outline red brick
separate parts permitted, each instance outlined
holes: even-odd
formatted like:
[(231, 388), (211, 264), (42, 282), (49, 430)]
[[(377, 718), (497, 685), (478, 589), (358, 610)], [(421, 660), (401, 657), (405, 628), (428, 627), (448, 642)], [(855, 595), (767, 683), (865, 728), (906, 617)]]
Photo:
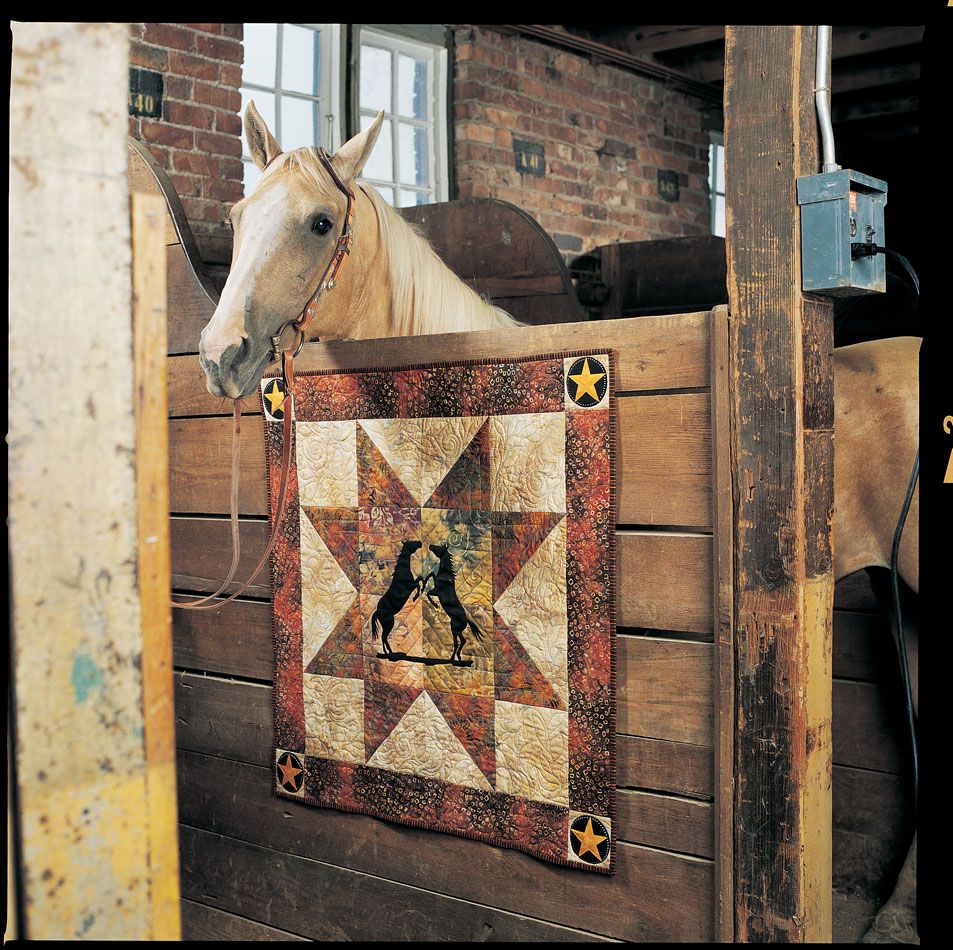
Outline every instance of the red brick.
[(169, 54), (167, 50), (147, 45), (137, 41), (130, 42), (129, 55), (130, 65), (162, 72), (166, 71), (169, 66)]
[(170, 125), (160, 122), (143, 123), (142, 134), (144, 140), (176, 148), (191, 149), (195, 140), (195, 133), (191, 129)]
[(211, 130), (213, 126), (214, 112), (210, 109), (173, 100), (169, 100), (165, 102), (166, 118), (169, 122), (179, 125), (188, 126), (194, 129), (204, 129)]
[(235, 202), (241, 199), (243, 195), (243, 188), (241, 178), (235, 180), (228, 178), (212, 179), (208, 184), (207, 193), (208, 197), (229, 203)]
[(200, 32), (218, 35), (222, 32), (222, 24), (216, 23), (187, 23), (181, 25)]
[(166, 74), (164, 77), (163, 90), (164, 96), (169, 99), (175, 99), (185, 102), (193, 101), (193, 82), (190, 78)]
[(220, 71), (220, 83), (237, 88), (241, 85), (242, 70), (240, 65), (228, 64), (222, 64)]
[(196, 51), (200, 54), (209, 58), (232, 63), (241, 63), (243, 59), (243, 48), (241, 43), (234, 39), (222, 37), (215, 37), (200, 33), (196, 35), (195, 42)]
[(219, 176), (222, 171), (220, 158), (203, 152), (175, 152), (172, 156), (172, 163), (175, 170), (181, 172), (187, 172), (199, 177), (213, 178)]
[(173, 51), (169, 55), (169, 68), (171, 72), (182, 75), (214, 82), (219, 79), (220, 66), (216, 63), (206, 59), (185, 53)]
[(195, 49), (195, 33), (181, 25), (175, 24), (153, 23), (144, 23), (143, 39), (147, 42), (162, 47), (185, 51), (191, 51)]
[(243, 23), (224, 23), (220, 25), (222, 29), (222, 35), (227, 36), (240, 41), (243, 39)]
[(232, 134), (240, 136), (242, 132), (242, 122), (240, 116), (234, 112), (220, 110), (215, 112), (215, 127), (216, 131)]
[(195, 146), (198, 150), (220, 155), (232, 156), (237, 158), (241, 157), (241, 139), (236, 136), (200, 131), (196, 131), (195, 136)]
[(196, 176), (171, 173), (168, 177), (180, 198), (184, 198), (192, 196), (199, 196), (202, 192), (202, 179)]

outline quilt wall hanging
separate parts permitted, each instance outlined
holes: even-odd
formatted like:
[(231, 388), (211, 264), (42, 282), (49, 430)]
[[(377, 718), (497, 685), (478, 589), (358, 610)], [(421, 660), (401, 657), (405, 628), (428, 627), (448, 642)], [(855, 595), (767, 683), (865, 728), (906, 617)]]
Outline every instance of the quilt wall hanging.
[[(614, 596), (615, 592), (614, 353), (586, 351), (502, 361), (448, 363), (372, 371), (307, 373), (296, 376), (288, 500), (272, 559), (276, 792), (281, 796), (518, 849), (548, 861), (602, 873), (614, 872)], [(272, 521), (276, 514), (282, 452), (284, 399), (279, 378), (262, 381)]]

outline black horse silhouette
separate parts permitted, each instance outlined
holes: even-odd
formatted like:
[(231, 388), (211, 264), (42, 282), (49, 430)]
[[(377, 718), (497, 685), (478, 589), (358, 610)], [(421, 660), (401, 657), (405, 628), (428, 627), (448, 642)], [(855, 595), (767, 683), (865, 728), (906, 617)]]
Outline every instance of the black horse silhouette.
[(415, 601), (423, 589), (424, 583), (421, 577), (415, 576), (410, 566), (410, 559), (413, 553), (421, 548), (422, 542), (418, 540), (404, 541), (396, 563), (388, 590), (380, 599), (371, 618), (372, 631), (374, 636), (380, 635), (383, 653), (390, 656), (393, 652), (387, 640), (393, 628), (395, 615), (403, 608), (411, 594), (416, 590)]
[(464, 632), (468, 626), (481, 641), (484, 639), (482, 632), (468, 616), (458, 598), (455, 587), (455, 572), (451, 553), (446, 546), (430, 544), (430, 549), (439, 559), (438, 568), (422, 579), (422, 590), (426, 591), (427, 583), (432, 579), (434, 584), (433, 589), (427, 592), (428, 599), (442, 608), (449, 618), (453, 640), (453, 651), (451, 655), (451, 662), (462, 662), (461, 651), (465, 641)]

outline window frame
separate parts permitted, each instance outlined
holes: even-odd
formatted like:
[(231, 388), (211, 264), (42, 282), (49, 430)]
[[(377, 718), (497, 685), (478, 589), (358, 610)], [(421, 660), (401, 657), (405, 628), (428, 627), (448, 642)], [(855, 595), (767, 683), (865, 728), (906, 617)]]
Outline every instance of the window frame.
[[(724, 237), (726, 228), (719, 234), (717, 215), (717, 197), (723, 198), (722, 205), (724, 209), (725, 197), (724, 164), (724, 132), (712, 130), (709, 133), (709, 170), (708, 183), (710, 198), (710, 226), (712, 235)], [(719, 164), (721, 169), (721, 173), (719, 181)]]
[[(445, 40), (436, 42), (433, 31), (405, 29), (399, 33), (373, 25), (356, 25), (353, 41), (352, 57), (355, 67), (350, 105), (353, 111), (352, 127), (359, 130), (362, 116), (376, 116), (377, 111), (360, 106), (360, 52), (363, 45), (386, 49), (392, 53), (391, 109), (384, 111), (385, 121), (391, 124), (392, 165), (395, 177), (394, 181), (361, 176), (375, 187), (394, 189), (396, 207), (401, 207), (399, 191), (423, 194), (430, 199), (427, 203), (447, 201), (450, 193), (449, 162), (451, 124), (448, 119), (448, 98), (450, 58)], [(398, 88), (396, 80), (400, 53), (417, 58), (428, 57), (428, 106), (426, 119), (405, 116), (395, 111)], [(430, 168), (431, 176), (428, 186), (403, 184), (400, 179), (398, 127), (401, 123), (431, 130)]]
[[(271, 132), (283, 148), (281, 120), (281, 99), (286, 98), (310, 102), (317, 111), (315, 126), (318, 130), (319, 143), (332, 152), (340, 145), (342, 121), (341, 72), (339, 68), (341, 52), (341, 24), (302, 23), (276, 23), (274, 85), (247, 81), (243, 72), (239, 91), (262, 92), (275, 96), (275, 118)], [(319, 73), (316, 77), (317, 94), (310, 94), (283, 88), (281, 80), (284, 27), (290, 25), (309, 29), (319, 34), (318, 61)], [(242, 135), (242, 165), (255, 165), (246, 149), (246, 141)]]

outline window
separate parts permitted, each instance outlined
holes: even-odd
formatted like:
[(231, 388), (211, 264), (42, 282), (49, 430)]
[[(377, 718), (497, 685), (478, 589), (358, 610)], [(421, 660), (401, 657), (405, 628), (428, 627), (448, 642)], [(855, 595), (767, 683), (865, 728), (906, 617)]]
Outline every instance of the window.
[[(361, 177), (375, 186), (389, 204), (399, 207), (445, 200), (449, 197), (447, 97), (448, 65), (442, 27), (422, 25), (389, 27), (360, 25), (244, 23), (244, 73), (241, 86), (242, 112), (250, 98), (284, 150), (319, 144), (333, 152), (345, 139), (345, 127), (366, 129), (382, 109), (386, 115), (378, 141)], [(342, 79), (342, 35), (346, 35), (357, 53), (354, 74)], [(246, 195), (260, 175), (243, 143), (244, 183)], [(350, 101), (357, 112), (346, 123), (343, 102)], [(355, 91), (348, 100), (348, 85)]]
[(389, 204), (399, 207), (447, 200), (446, 91), (446, 50), (438, 46), (378, 32), (363, 28), (360, 36), (359, 117), (362, 131), (371, 124), (380, 110), (385, 116), (376, 147), (364, 169), (363, 177), (376, 187)]
[(723, 134), (719, 132), (710, 132), (709, 161), (709, 177), (708, 181), (711, 205), (711, 226), (712, 234), (724, 237), (726, 232), (725, 217), (725, 175)]
[[(241, 92), (243, 113), (248, 100), (254, 99), (256, 108), (284, 150), (310, 145), (322, 145), (332, 151), (340, 142), (334, 131), (338, 115), (338, 24), (323, 24), (244, 23), (244, 59)], [(243, 139), (244, 186), (246, 195), (261, 174), (251, 159)]]

